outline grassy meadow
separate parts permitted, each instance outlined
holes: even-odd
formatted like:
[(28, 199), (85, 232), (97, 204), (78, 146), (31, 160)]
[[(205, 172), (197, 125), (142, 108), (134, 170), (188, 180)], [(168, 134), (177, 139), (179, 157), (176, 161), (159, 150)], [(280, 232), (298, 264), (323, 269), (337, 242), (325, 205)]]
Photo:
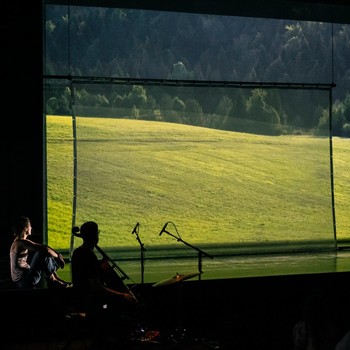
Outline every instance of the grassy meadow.
[[(77, 180), (76, 215), (73, 219), (73, 146), (72, 117), (47, 116), (47, 180), (48, 202), (48, 230), (49, 244), (64, 249), (70, 246), (72, 223), (79, 226), (85, 221), (93, 220), (99, 223), (101, 232), (100, 245), (104, 247), (138, 247), (136, 236), (131, 234), (136, 223), (140, 223), (139, 235), (145, 246), (177, 244), (177, 239), (166, 234), (159, 236), (160, 229), (168, 222), (167, 231), (191, 244), (265, 244), (281, 241), (287, 243), (305, 241), (332, 240), (334, 236), (333, 227), (329, 151), (329, 139), (302, 135), (266, 136), (225, 131), (185, 125), (151, 121), (103, 118), (76, 118), (77, 141)], [(350, 140), (333, 138), (337, 238), (349, 239), (350, 180), (349, 162)]]

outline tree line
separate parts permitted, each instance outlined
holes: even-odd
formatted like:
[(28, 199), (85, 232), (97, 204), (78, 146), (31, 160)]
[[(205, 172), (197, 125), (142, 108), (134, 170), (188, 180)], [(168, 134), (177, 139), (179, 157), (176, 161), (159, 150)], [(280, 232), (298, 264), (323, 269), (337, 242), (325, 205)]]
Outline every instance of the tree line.
[[(347, 88), (350, 84), (350, 26), (311, 22), (233, 17), (149, 11), (77, 7), (68, 12), (66, 6), (51, 6), (46, 13), (46, 49), (45, 66), (46, 74), (135, 78), (225, 81), (311, 83), (337, 83), (333, 96), (333, 135), (350, 137), (350, 96)], [(267, 90), (262, 89), (178, 88), (161, 88), (143, 85), (98, 87), (86, 85), (74, 86), (74, 94), (70, 85), (46, 90), (46, 114), (71, 114), (72, 97), (82, 115), (97, 114), (104, 116), (167, 121), (230, 130), (254, 132), (276, 135), (284, 133), (309, 132), (327, 135), (329, 123), (329, 100), (323, 91), (300, 90), (286, 93), (277, 89)]]

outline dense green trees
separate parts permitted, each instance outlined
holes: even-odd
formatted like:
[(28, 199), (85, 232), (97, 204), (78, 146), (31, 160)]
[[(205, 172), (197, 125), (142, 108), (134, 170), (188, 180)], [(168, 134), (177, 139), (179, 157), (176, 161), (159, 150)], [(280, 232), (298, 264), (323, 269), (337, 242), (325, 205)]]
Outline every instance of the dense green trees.
[[(333, 25), (324, 23), (203, 15), (179, 13), (115, 9), (72, 7), (69, 12), (66, 6), (47, 6), (46, 17), (46, 49), (45, 70), (48, 74), (127, 78), (259, 82), (337, 83), (334, 95), (333, 135), (349, 136), (350, 111), (348, 90), (350, 85), (350, 28), (346, 25)], [(323, 92), (316, 94), (307, 90), (294, 91), (288, 94), (277, 90), (210, 89), (203, 92), (202, 88), (162, 89), (149, 86), (114, 86), (104, 87), (75, 86), (75, 104), (80, 112), (88, 115), (107, 108), (108, 112), (101, 115), (185, 123), (223, 129), (265, 133), (269, 134), (292, 133), (298, 131), (323, 133), (328, 117), (328, 101)], [(70, 114), (71, 85), (66, 90), (52, 89), (46, 93), (47, 114)]]

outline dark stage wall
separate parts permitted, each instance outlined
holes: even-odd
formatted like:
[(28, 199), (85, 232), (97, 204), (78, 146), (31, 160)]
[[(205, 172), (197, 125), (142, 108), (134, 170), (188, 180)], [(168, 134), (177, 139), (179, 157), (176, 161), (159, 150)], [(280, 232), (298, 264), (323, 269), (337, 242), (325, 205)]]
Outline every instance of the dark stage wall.
[(1, 183), (0, 240), (1, 254), (5, 251), (8, 255), (8, 241), (12, 238), (9, 233), (13, 216), (23, 214), (31, 217), (34, 222), (38, 232), (42, 232), (43, 212), (43, 143), (42, 139), (43, 131), (42, 94), (42, 22), (42, 7), (40, 1), (31, 2), (15, 1), (4, 5), (2, 20), (0, 21), (1, 29), (1, 66), (2, 100), (1, 171)]

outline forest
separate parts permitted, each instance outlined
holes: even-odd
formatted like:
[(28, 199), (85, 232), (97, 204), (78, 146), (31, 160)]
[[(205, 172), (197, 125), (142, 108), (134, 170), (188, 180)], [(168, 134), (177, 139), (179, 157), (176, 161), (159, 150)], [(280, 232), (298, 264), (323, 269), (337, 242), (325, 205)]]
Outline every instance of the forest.
[[(334, 136), (350, 137), (350, 29), (349, 25), (289, 20), (281, 20), (137, 10), (58, 6), (47, 6), (45, 17), (45, 95), (46, 115), (72, 115), (72, 104), (79, 116), (94, 116), (164, 121), (201, 126), (218, 129), (274, 135), (308, 133), (316, 135), (329, 135), (329, 100), (327, 92), (316, 89), (302, 89), (285, 92), (278, 89), (253, 88), (249, 89), (238, 88), (228, 89), (214, 86), (203, 88), (192, 86), (157, 87), (147, 84), (147, 79), (165, 79), (171, 81), (208, 82), (251, 82), (317, 84), (334, 84), (332, 91), (332, 132)], [(108, 83), (108, 78), (143, 79), (144, 83), (117, 85)], [(103, 84), (93, 84), (91, 77), (105, 79)], [(75, 84), (71, 77), (84, 77), (83, 83)]]

